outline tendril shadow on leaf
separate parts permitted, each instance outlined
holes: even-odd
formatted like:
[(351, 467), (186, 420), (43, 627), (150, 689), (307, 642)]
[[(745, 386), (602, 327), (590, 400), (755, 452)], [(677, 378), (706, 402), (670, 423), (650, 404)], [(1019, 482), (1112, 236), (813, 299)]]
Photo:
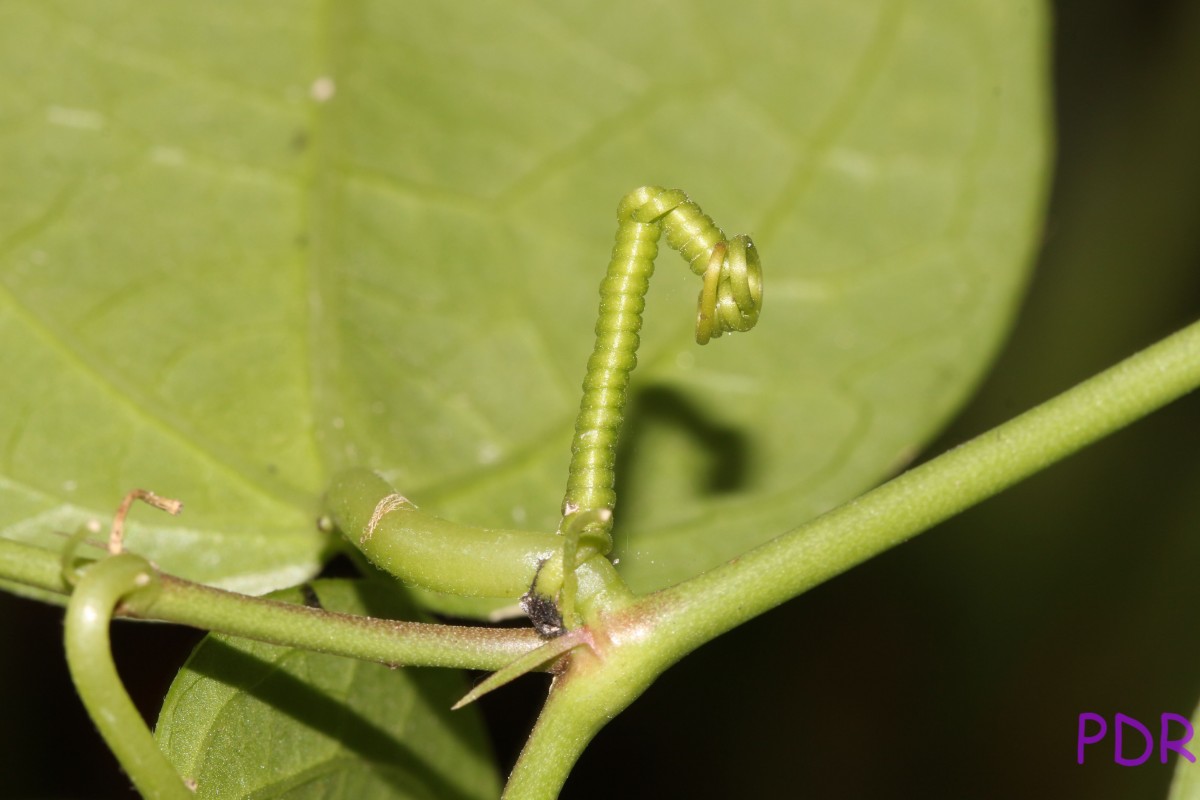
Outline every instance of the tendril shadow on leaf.
[[(383, 780), (405, 796), (470, 800), (470, 796), (447, 782), (444, 776), (432, 769), (412, 749), (389, 732), (350, 707), (340, 699), (286, 672), (279, 661), (271, 661), (239, 649), (224, 641), (210, 638), (188, 664), (188, 668), (208, 678), (246, 693), (292, 719), (338, 742), (341, 747), (357, 755)], [(437, 691), (421, 702), (436, 707), (449, 707), (456, 688), (447, 685), (444, 691)], [(429, 693), (429, 686), (414, 682), (413, 691)], [(471, 746), (484, 747), (483, 742), (471, 742)], [(285, 783), (297, 776), (286, 776), (281, 779)], [(310, 653), (310, 657), (335, 658)], [(490, 754), (482, 753), (481, 758), (486, 760)], [(373, 664), (369, 668), (384, 668)]]
[(753, 441), (742, 426), (731, 426), (717, 420), (699, 407), (682, 391), (663, 385), (652, 385), (633, 390), (616, 458), (616, 491), (618, 499), (632, 496), (638, 484), (638, 444), (655, 428), (673, 428), (682, 432), (693, 441), (706, 460), (703, 480), (697, 493), (708, 495), (733, 494), (745, 488), (750, 477), (749, 468), (753, 460)]

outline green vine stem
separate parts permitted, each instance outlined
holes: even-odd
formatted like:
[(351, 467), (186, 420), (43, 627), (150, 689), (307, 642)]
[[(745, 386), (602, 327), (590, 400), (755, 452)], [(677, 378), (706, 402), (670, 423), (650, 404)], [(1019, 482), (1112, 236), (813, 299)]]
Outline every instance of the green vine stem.
[(498, 669), (542, 644), (533, 630), (456, 626), (372, 618), (334, 612), (223, 591), (163, 575), (158, 596), (143, 603), (137, 597), (128, 603), (129, 616), (177, 622), (206, 630), (325, 653), (345, 656), (397, 666), (426, 666), (488, 670)]
[(68, 551), (72, 546), (70, 539), (63, 553), (54, 553), (44, 549), (0, 537), (0, 578), (18, 584), (23, 587), (55, 595), (68, 596), (72, 591), (72, 586), (64, 580), (64, 559), (76, 568), (83, 567), (82, 563), (70, 557), (74, 554)]
[[(558, 796), (580, 754), (602, 727), (641, 695), (662, 670), (647, 661), (641, 648), (659, 632), (650, 624), (638, 626), (618, 623), (593, 632), (589, 647), (578, 647), (570, 653), (568, 668), (554, 678), (548, 698), (505, 786), (502, 800), (552, 800)], [(632, 607), (618, 617), (633, 612)]]
[(122, 599), (134, 593), (151, 594), (157, 589), (155, 572), (145, 560), (133, 555), (124, 554), (111, 557), (89, 567), (78, 582), (67, 609), (65, 629), (66, 654), (71, 677), (88, 712), (102, 736), (143, 797), (153, 800), (187, 800), (192, 794), (159, 748), (119, 679), (110, 649), (109, 628), (114, 609)]
[(654, 596), (655, 647), (671, 662), (707, 641), (963, 511), (1200, 387), (1200, 325), (1199, 321), (1021, 415), (835, 509), (711, 571)]
[(698, 646), (990, 497), (1021, 480), (1200, 387), (1200, 321), (1014, 419), (709, 572), (646, 597), (605, 621), (604, 630), (594, 633), (594, 660), (583, 647), (573, 651), (570, 671), (554, 681), (550, 696), (506, 786), (505, 800), (548, 800), (557, 796), (573, 764), (592, 737), (610, 719), (632, 702), (658, 675)]
[[(127, 598), (118, 610), (119, 616), (166, 621), (260, 641), (384, 663), (393, 666), (436, 666), (488, 670), (499, 669), (542, 644), (542, 640), (531, 630), (456, 626), (378, 619), (338, 613), (230, 592), (155, 572), (157, 589), (154, 593), (138, 593)], [(58, 554), (20, 543), (0, 539), (0, 577), (33, 588), (64, 595), (72, 591), (63, 579)]]

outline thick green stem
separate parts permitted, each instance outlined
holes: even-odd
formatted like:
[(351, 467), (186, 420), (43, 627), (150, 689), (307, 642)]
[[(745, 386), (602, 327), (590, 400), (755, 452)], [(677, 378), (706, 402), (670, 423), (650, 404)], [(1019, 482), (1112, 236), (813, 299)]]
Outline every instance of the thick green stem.
[(705, 574), (651, 596), (629, 611), (630, 624), (652, 626), (655, 647), (665, 666), (709, 640), (949, 518), (1163, 406), (1200, 386), (1200, 323), (1195, 323), (1030, 411), (749, 552)]
[(657, 671), (647, 669), (640, 642), (631, 640), (609, 639), (597, 631), (589, 647), (578, 647), (571, 653), (569, 665), (563, 674), (556, 676), (546, 703), (505, 787), (503, 800), (551, 800), (558, 797), (574, 765), (586, 747), (603, 726), (636, 699), (656, 677)]
[(540, 564), (560, 553), (562, 541), (552, 533), (476, 527), (446, 520), (420, 510), (375, 473), (359, 467), (336, 475), (326, 495), (326, 509), (348, 540), (379, 567), (413, 585), (448, 594), (509, 599), (514, 602), (528, 589)]
[(80, 580), (69, 604), (66, 617), (65, 640), (68, 665), (79, 695), (102, 736), (143, 797), (155, 800), (189, 800), (191, 793), (159, 748), (121, 683), (110, 651), (109, 628), (114, 609), (122, 599), (135, 593), (152, 594), (156, 586), (155, 573), (148, 563), (139, 557), (126, 554), (112, 557), (89, 567)]
[[(553, 800), (558, 797), (572, 769), (585, 748), (606, 721), (591, 713), (590, 705), (558, 686), (554, 686), (506, 784), (501, 800)], [(566, 679), (558, 676), (556, 684)]]
[(0, 579), (56, 594), (69, 595), (73, 588), (63, 580), (63, 560), (62, 555), (22, 543), (0, 538)]
[[(351, 469), (336, 476), (326, 496), (326, 506), (337, 527), (371, 562), (410, 584), (452, 594), (516, 600), (529, 591), (536, 575), (548, 585), (562, 585), (564, 536), (542, 532), (483, 528), (451, 522), (420, 511), (375, 473), (364, 469)], [(634, 597), (605, 556), (608, 545), (607, 534), (581, 531), (568, 543), (579, 544), (579, 552), (569, 562), (576, 565), (571, 580), (578, 590), (572, 592), (584, 619), (628, 604)]]

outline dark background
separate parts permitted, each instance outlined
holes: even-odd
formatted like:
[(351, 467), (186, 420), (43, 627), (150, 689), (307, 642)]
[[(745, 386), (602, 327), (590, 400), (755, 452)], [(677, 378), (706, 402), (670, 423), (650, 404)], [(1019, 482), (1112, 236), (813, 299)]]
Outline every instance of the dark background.
[[(1191, 715), (1200, 691), (1200, 396), (1192, 396), (952, 521), (717, 640), (675, 667), (599, 736), (575, 771), (564, 797), (1164, 798), (1174, 764), (1118, 768), (1107, 745), (1091, 748), (1087, 765), (1075, 765), (1075, 730), (1079, 712), (1128, 713), (1156, 727), (1160, 712)], [(1060, 0), (1054, 36), (1058, 161), (1042, 253), (1026, 304), (1004, 353), (971, 405), (928, 452), (937, 453), (1032, 406), (1200, 316), (1200, 3)], [(0, 715), (0, 797), (131, 797), (132, 793), (72, 692), (61, 651), (61, 610), (0, 594), (0, 626), (10, 651), (0, 662), (0, 681), (24, 690), (7, 693)], [(167, 625), (115, 625), (114, 640), (123, 676), (148, 714), (154, 715), (171, 678), (199, 634)], [(501, 760), (510, 766), (540, 702), (546, 680), (531, 677), (483, 701)]]

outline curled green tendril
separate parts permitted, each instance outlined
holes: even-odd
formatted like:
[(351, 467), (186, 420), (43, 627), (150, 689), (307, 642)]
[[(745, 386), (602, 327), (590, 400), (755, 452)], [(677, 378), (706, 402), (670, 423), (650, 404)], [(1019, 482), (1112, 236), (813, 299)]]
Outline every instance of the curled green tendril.
[(109, 640), (109, 626), (116, 605), (130, 594), (153, 592), (157, 587), (157, 574), (144, 559), (130, 554), (123, 554), (104, 559), (86, 568), (78, 580), (67, 609), (64, 639), (69, 670), (81, 699), (97, 728), (143, 797), (179, 800), (193, 796), (157, 745), (121, 682), (112, 659)]
[[(631, 191), (617, 207), (618, 226), (612, 256), (601, 287), (595, 346), (588, 362), (573, 444), (567, 487), (562, 508), (565, 532), (569, 518), (576, 513), (615, 507), (614, 472), (616, 443), (623, 418), (630, 375), (635, 366), (645, 296), (663, 231), (669, 243), (704, 280), (698, 301), (696, 341), (702, 345), (726, 332), (750, 330), (757, 322), (762, 306), (762, 271), (757, 249), (746, 234), (729, 239), (681, 190), (649, 186)], [(604, 521), (602, 530), (607, 530), (612, 521)]]

